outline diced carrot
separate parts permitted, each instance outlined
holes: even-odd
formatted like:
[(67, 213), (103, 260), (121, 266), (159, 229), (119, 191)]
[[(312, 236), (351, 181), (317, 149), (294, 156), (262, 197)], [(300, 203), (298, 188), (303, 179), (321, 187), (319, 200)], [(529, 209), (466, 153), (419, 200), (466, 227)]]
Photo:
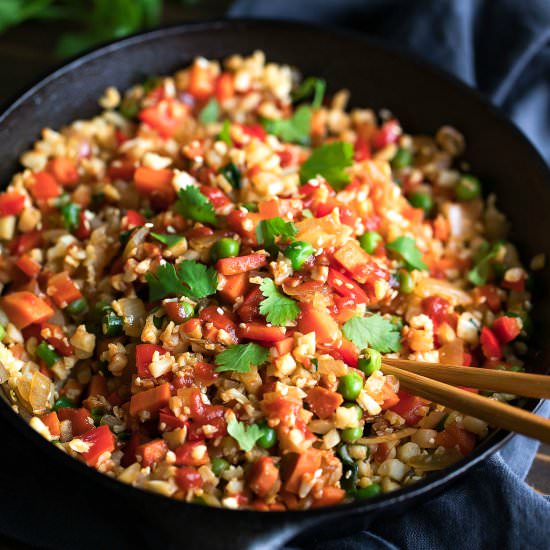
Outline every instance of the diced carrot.
[(136, 455), (141, 457), (141, 465), (144, 467), (149, 467), (157, 463), (163, 459), (168, 451), (168, 447), (166, 443), (163, 439), (158, 438), (138, 446), (136, 450)]
[(316, 337), (318, 342), (327, 344), (336, 341), (340, 335), (340, 330), (336, 322), (327, 311), (323, 311), (316, 309), (311, 303), (300, 303), (301, 314), (298, 318), (298, 323), (297, 327), (298, 331), (304, 334), (311, 332), (316, 332)]
[(23, 210), (25, 201), (25, 196), (19, 193), (15, 192), (6, 192), (0, 194), (0, 217), (20, 214), (19, 213)]
[(72, 433), (74, 437), (78, 436), (87, 432), (94, 427), (93, 421), (88, 410), (84, 408), (74, 409), (76, 408), (60, 408), (58, 411), (58, 416), (60, 421), (70, 420), (72, 427)]
[(312, 505), (313, 508), (321, 507), (326, 506), (331, 506), (335, 505), (339, 503), (345, 498), (346, 494), (345, 490), (338, 487), (330, 486), (325, 486), (322, 491), (322, 496), (319, 498), (314, 498)]
[(216, 265), (218, 272), (226, 276), (233, 275), (259, 269), (267, 264), (267, 259), (265, 254), (252, 254), (248, 255), (235, 257), (223, 258), (218, 261)]
[(455, 422), (445, 427), (443, 431), (438, 433), (436, 437), (436, 444), (448, 448), (452, 448), (456, 447), (460, 450), (461, 454), (466, 455), (472, 451), (475, 446), (476, 439), (475, 435), (459, 427)]
[(384, 270), (374, 263), (369, 254), (362, 249), (357, 240), (349, 240), (334, 253), (334, 257), (346, 270), (350, 272), (355, 280), (361, 283), (366, 283), (374, 279), (379, 278), (388, 279)]
[(163, 99), (153, 106), (142, 109), (138, 115), (140, 120), (155, 130), (161, 137), (168, 138), (173, 136), (188, 116), (189, 111), (189, 107), (176, 99), (168, 98)]
[(156, 194), (172, 201), (175, 199), (175, 192), (171, 183), (173, 176), (172, 170), (166, 168), (157, 170), (143, 166), (141, 166), (135, 170), (134, 177), (134, 181), (137, 191), (141, 194), (146, 196)]
[(311, 409), (319, 418), (324, 419), (333, 415), (336, 410), (343, 402), (343, 398), (339, 393), (317, 386), (308, 391), (305, 400), (310, 406)]
[(64, 272), (57, 273), (49, 278), (48, 282), (47, 293), (51, 297), (58, 307), (63, 308), (76, 300), (81, 298), (82, 294), (76, 284), (72, 280), (67, 272), (63, 271)]
[(425, 401), (422, 399), (403, 390), (398, 391), (399, 402), (391, 407), (391, 410), (401, 416), (405, 421), (407, 425), (412, 426), (416, 424), (424, 416), (417, 413), (417, 410), (421, 407), (425, 405)]
[(66, 157), (54, 157), (48, 164), (48, 168), (58, 182), (65, 186), (70, 186), (76, 183), (79, 178), (76, 164), (73, 160)]
[(261, 498), (265, 498), (276, 490), (276, 485), (279, 479), (279, 470), (275, 465), (271, 457), (263, 456), (256, 461), (250, 468), (247, 475), (249, 487), (256, 494)]
[(158, 412), (159, 410), (167, 405), (171, 396), (170, 385), (169, 383), (164, 383), (151, 389), (140, 392), (132, 396), (130, 402), (130, 416), (137, 416), (140, 412), (145, 411), (149, 412), (152, 415)]
[(60, 422), (56, 412), (52, 411), (40, 417), (40, 419), (47, 427), (50, 433), (53, 438), (58, 438), (60, 434)]
[(238, 327), (237, 330), (237, 335), (239, 338), (248, 339), (265, 342), (277, 342), (286, 338), (286, 333), (282, 327), (272, 326), (267, 326), (266, 324), (257, 322), (250, 322)]
[(187, 92), (200, 100), (204, 100), (214, 94), (215, 86), (214, 75), (209, 65), (197, 60), (189, 70), (189, 82)]
[(215, 92), (217, 100), (222, 103), (226, 100), (232, 98), (235, 94), (234, 76), (230, 73), (223, 73), (217, 78), (215, 86), (216, 90)]
[(1, 299), (1, 304), (4, 311), (12, 323), (20, 330), (33, 323), (39, 323), (47, 320), (54, 315), (54, 311), (48, 303), (31, 292), (27, 291), (21, 291), (8, 294)]
[(107, 397), (108, 393), (107, 382), (105, 376), (98, 374), (94, 374), (91, 378), (88, 388), (88, 396), (102, 396)]
[(399, 403), (399, 397), (397, 393), (390, 387), (388, 383), (385, 383), (382, 387), (382, 391), (383, 401), (381, 405), (382, 410), (386, 410), (394, 406)]
[(44, 171), (42, 172), (33, 173), (33, 182), (30, 188), (30, 192), (35, 200), (45, 200), (57, 197), (61, 195), (62, 189), (56, 180), (50, 173)]
[(37, 276), (41, 269), (41, 265), (28, 254), (23, 254), (14, 264), (26, 275), (32, 278)]
[(313, 475), (316, 470), (320, 468), (321, 464), (321, 453), (316, 449), (312, 448), (301, 454), (291, 452), (283, 456), (281, 463), (281, 474), (283, 481), (283, 486), (284, 490), (298, 495), (303, 476), (307, 473)]
[(240, 273), (233, 275), (220, 277), (222, 287), (219, 291), (221, 297), (230, 303), (234, 303), (238, 297), (244, 296), (248, 289), (249, 285), (249, 278), (247, 273)]
[(80, 438), (83, 442), (91, 444), (91, 446), (88, 451), (84, 452), (82, 455), (86, 462), (90, 466), (95, 466), (97, 463), (100, 456), (107, 452), (111, 452), (115, 450), (116, 446), (115, 438), (109, 427), (106, 424), (91, 430)]
[(176, 465), (191, 466), (198, 466), (210, 463), (210, 460), (206, 445), (200, 441), (196, 441), (192, 442), (186, 442), (175, 450), (176, 459), (175, 462)]
[(277, 353), (281, 356), (291, 352), (294, 346), (294, 339), (293, 337), (289, 337), (282, 340), (275, 342), (275, 348), (277, 349)]

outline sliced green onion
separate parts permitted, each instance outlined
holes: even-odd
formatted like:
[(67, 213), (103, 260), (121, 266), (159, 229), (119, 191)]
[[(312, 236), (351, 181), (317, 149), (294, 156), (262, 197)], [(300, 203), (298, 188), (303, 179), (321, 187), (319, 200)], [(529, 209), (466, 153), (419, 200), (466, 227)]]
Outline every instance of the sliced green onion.
[(52, 367), (56, 362), (60, 360), (60, 357), (53, 347), (43, 340), (36, 348), (36, 354), (48, 367)]

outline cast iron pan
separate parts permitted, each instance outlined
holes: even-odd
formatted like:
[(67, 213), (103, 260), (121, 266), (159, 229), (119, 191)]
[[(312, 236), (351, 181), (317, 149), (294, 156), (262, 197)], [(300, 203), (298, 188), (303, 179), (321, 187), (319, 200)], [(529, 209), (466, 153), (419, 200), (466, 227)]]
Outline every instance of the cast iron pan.
[[(433, 133), (441, 124), (453, 124), (465, 134), (468, 146), (466, 159), (488, 188), (497, 192), (499, 205), (509, 217), (513, 228), (512, 240), (518, 244), (525, 260), (542, 251), (550, 258), (550, 174), (542, 158), (516, 128), (475, 93), (450, 76), (361, 36), (297, 24), (266, 21), (239, 20), (196, 24), (158, 30), (116, 42), (73, 61), (34, 86), (0, 116), (0, 182), (6, 185), (17, 166), (17, 158), (37, 137), (42, 127), (58, 128), (76, 118), (89, 117), (98, 112), (97, 99), (109, 84), (124, 89), (151, 74), (167, 74), (191, 62), (194, 57), (223, 58), (232, 53), (248, 54), (262, 48), (270, 61), (293, 64), (305, 74), (324, 77), (333, 91), (342, 87), (350, 89), (354, 105), (391, 109), (409, 132)], [(3, 449), (1, 498), (0, 531), (34, 546), (57, 548), (156, 548), (275, 548), (288, 541), (313, 543), (324, 538), (343, 536), (368, 527), (370, 523), (405, 511), (440, 491), (500, 447), (510, 436), (501, 430), (491, 435), (465, 460), (410, 487), (372, 500), (305, 512), (277, 512), (269, 513), (216, 509), (182, 503), (126, 486), (99, 474), (53, 448), (22, 421), (4, 401), (0, 400)], [(550, 333), (550, 273), (547, 268), (536, 275), (537, 305), (534, 314), (536, 330), (531, 367), (541, 373), (550, 362), (550, 340), (541, 336)], [(538, 402), (530, 400), (523, 405), (533, 411)]]

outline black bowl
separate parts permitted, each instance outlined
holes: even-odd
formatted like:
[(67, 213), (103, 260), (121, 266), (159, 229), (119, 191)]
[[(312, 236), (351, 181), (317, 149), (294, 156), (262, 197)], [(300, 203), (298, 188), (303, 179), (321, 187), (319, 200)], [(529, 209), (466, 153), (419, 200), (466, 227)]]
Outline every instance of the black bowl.
[[(478, 95), (457, 80), (410, 57), (391, 50), (362, 36), (298, 24), (241, 20), (185, 25), (141, 34), (98, 49), (62, 67), (30, 89), (0, 116), (0, 181), (7, 182), (17, 167), (17, 157), (36, 139), (42, 127), (57, 128), (77, 118), (89, 117), (98, 112), (97, 99), (109, 84), (124, 89), (152, 74), (167, 74), (189, 63), (194, 57), (223, 58), (234, 53), (248, 54), (262, 48), (270, 61), (295, 65), (306, 75), (324, 76), (333, 91), (343, 87), (350, 89), (354, 105), (391, 109), (409, 132), (434, 133), (442, 124), (452, 124), (465, 134), (468, 146), (465, 158), (488, 189), (497, 191), (499, 205), (512, 222), (512, 237), (526, 259), (542, 252), (549, 256), (550, 213), (550, 174), (544, 161), (516, 127)], [(25, 511), (26, 521), (17, 526), (19, 515), (7, 509), (0, 529), (31, 544), (52, 547), (145, 547), (271, 548), (290, 540), (309, 541), (345, 535), (367, 527), (373, 519), (401, 513), (441, 490), (498, 449), (511, 435), (501, 430), (492, 433), (467, 458), (413, 486), (367, 501), (311, 511), (267, 513), (216, 509), (183, 503), (129, 487), (100, 474), (54, 449), (21, 420), (4, 401), (0, 400), (4, 440), (9, 440), (11, 450), (3, 461), (16, 469), (17, 484), (3, 483), (3, 497), (16, 501)], [(550, 273), (547, 267), (536, 274), (535, 336), (530, 367), (542, 373), (550, 363), (550, 341), (545, 339), (550, 321)], [(534, 411), (538, 401), (528, 399), (522, 406)], [(57, 518), (61, 512), (66, 519), (61, 524)], [(69, 506), (63, 488), (71, 498)]]

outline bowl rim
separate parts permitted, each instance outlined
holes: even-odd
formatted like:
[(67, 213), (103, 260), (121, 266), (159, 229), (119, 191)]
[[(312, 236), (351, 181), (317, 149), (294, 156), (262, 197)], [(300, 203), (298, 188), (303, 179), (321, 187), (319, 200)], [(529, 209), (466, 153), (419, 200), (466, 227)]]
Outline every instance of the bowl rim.
[[(328, 34), (348, 40), (361, 42), (363, 46), (412, 64), (421, 72), (427, 73), (476, 101), (493, 117), (503, 123), (509, 131), (530, 150), (533, 161), (537, 161), (550, 184), (550, 169), (540, 153), (534, 145), (510, 118), (478, 91), (455, 76), (438, 67), (427, 62), (415, 54), (358, 31), (344, 29), (329, 25), (303, 23), (284, 19), (239, 17), (205, 20), (169, 25), (136, 33), (98, 46), (65, 61), (16, 94), (14, 99), (3, 102), (0, 108), (0, 126), (23, 105), (50, 83), (82, 66), (129, 47), (146, 42), (183, 34), (210, 32), (230, 28), (243, 32), (252, 27), (277, 28), (290, 28), (298, 32)], [(19, 432), (50, 455), (53, 460), (66, 460), (67, 465), (96, 481), (100, 480), (104, 486), (119, 493), (149, 499), (152, 504), (156, 503), (176, 507), (183, 512), (190, 506), (207, 510), (212, 514), (238, 514), (240, 518), (265, 518), (279, 523), (300, 519), (304, 521), (310, 519), (312, 525), (329, 515), (331, 520), (343, 516), (362, 515), (368, 512), (383, 512), (402, 502), (436, 493), (445, 486), (452, 483), (495, 453), (516, 435), (501, 429), (495, 430), (468, 455), (444, 470), (429, 474), (426, 478), (411, 485), (364, 501), (353, 501), (348, 503), (307, 510), (279, 511), (268, 513), (248, 509), (243, 510), (209, 507), (181, 501), (126, 484), (108, 476), (61, 452), (31, 428), (21, 415), (14, 412), (1, 391), (0, 414)], [(521, 407), (535, 413), (541, 406), (543, 400), (523, 399)]]

